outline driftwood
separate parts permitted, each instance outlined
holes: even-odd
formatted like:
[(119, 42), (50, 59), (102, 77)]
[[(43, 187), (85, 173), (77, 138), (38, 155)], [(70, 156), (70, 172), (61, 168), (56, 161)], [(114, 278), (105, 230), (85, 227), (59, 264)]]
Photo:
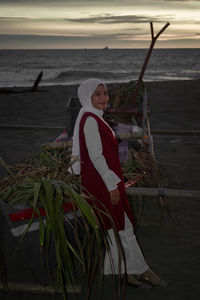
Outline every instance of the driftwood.
[(35, 92), (36, 91), (39, 84), (41, 80), (43, 75), (43, 71), (41, 71), (38, 76), (34, 83), (33, 87), (31, 89), (32, 92)]
[(16, 93), (20, 93), (35, 92), (36, 91), (41, 80), (43, 75), (43, 71), (41, 71), (37, 77), (32, 87), (27, 89), (11, 88), (0, 88), (0, 94), (5, 94)]

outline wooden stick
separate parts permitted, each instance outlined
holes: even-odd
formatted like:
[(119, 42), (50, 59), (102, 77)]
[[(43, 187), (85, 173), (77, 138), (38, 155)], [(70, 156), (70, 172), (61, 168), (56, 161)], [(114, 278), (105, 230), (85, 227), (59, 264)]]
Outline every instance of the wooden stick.
[(122, 140), (131, 139), (141, 139), (142, 137), (142, 132), (134, 132), (130, 133), (122, 133), (117, 135), (116, 138), (122, 141)]
[(151, 36), (153, 41), (154, 37), (154, 33), (153, 24), (154, 23), (150, 22)]
[(36, 79), (32, 88), (31, 91), (34, 91), (32, 92), (36, 91), (39, 84), (41, 80), (43, 75), (43, 71), (41, 71)]
[[(151, 133), (155, 135), (160, 135), (177, 136), (181, 135), (186, 136), (200, 136), (200, 131), (196, 130), (174, 130), (156, 129), (151, 129)], [(33, 126), (15, 125), (9, 125), (3, 124), (5, 125), (0, 125), (0, 130), (10, 129), (11, 130), (45, 130), (49, 131), (51, 130), (60, 131), (65, 129), (65, 127), (47, 126)]]
[(143, 76), (147, 66), (149, 60), (155, 43), (158, 38), (162, 33), (170, 24), (171, 23), (166, 23), (166, 25), (160, 30), (156, 36), (154, 36), (153, 23), (154, 22), (150, 22), (151, 32), (152, 41), (151, 42), (150, 47), (147, 54), (141, 71), (135, 88), (131, 102), (131, 104), (133, 107), (138, 93), (139, 92), (139, 88), (142, 81)]
[(64, 149), (67, 148), (71, 148), (73, 144), (71, 140), (70, 141), (62, 142), (55, 142), (44, 144), (42, 144), (42, 148), (43, 150), (47, 150), (51, 151)]

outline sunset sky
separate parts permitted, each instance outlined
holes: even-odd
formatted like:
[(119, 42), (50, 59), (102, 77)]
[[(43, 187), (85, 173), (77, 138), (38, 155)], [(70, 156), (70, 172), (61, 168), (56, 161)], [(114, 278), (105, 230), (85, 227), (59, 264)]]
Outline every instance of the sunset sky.
[(170, 25), (166, 30), (159, 38), (156, 44), (156, 48), (200, 48), (200, 0), (107, 0), (96, 1), (66, 0), (0, 0), (0, 49), (65, 49), (88, 48), (103, 48), (107, 46), (111, 48), (146, 48), (150, 43), (151, 37), (149, 21), (153, 21), (155, 34), (169, 21)]

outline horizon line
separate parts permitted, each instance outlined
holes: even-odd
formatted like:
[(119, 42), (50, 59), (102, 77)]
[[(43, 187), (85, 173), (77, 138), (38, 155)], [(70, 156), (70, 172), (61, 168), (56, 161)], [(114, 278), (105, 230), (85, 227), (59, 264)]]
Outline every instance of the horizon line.
[[(115, 48), (106, 47), (102, 48), (0, 48), (0, 52), (2, 50), (8, 51), (6, 50), (32, 50), (30, 51), (37, 50), (103, 50), (107, 51), (112, 50), (148, 50), (149, 48), (129, 48)], [(163, 47), (159, 48), (157, 47), (152, 50), (163, 50), (180, 49), (200, 49), (200, 47), (165, 47), (167, 48)]]

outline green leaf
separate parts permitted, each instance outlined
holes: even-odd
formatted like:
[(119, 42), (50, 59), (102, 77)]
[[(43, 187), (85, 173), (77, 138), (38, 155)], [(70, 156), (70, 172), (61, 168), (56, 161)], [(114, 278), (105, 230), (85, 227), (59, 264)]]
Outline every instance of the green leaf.
[(2, 196), (2, 200), (6, 201), (13, 191), (13, 187), (12, 186), (8, 186), (7, 190)]
[(32, 224), (35, 213), (38, 200), (39, 192), (41, 185), (41, 183), (35, 182), (34, 185), (34, 201), (33, 212), (30, 220), (27, 226), (25, 231), (24, 232), (16, 249), (15, 252), (15, 254), (18, 249), (26, 234), (30, 228), (31, 224)]
[(49, 167), (55, 167), (55, 163), (51, 157), (47, 154), (46, 154), (43, 152), (41, 152), (40, 155), (40, 162), (41, 164), (46, 166)]
[(39, 230), (40, 246), (42, 247), (44, 246), (44, 242), (45, 230), (43, 220), (38, 207), (36, 207), (36, 211), (38, 215), (39, 219)]
[(87, 219), (88, 223), (94, 228), (99, 228), (99, 226), (93, 210), (86, 200), (77, 193), (74, 189), (69, 186), (68, 187), (68, 191), (75, 201), (77, 206)]

